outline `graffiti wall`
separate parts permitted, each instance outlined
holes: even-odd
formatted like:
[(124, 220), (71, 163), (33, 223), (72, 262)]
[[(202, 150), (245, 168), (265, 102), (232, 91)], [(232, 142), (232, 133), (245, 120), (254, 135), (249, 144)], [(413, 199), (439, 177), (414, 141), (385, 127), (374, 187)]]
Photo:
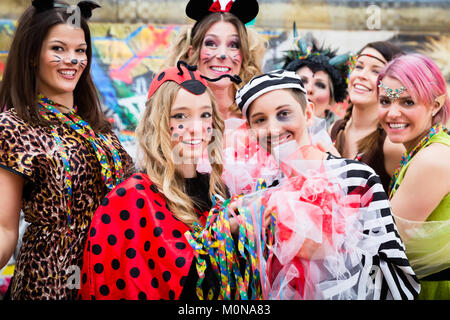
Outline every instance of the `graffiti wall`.
[[(267, 43), (263, 64), (264, 71), (272, 70), (280, 67), (280, 60), (286, 50), (290, 49), (293, 44), (293, 33), (289, 25), (296, 20), (299, 34), (303, 36), (309, 33), (322, 44), (338, 50), (338, 53), (355, 53), (369, 41), (390, 40), (408, 52), (419, 52), (430, 56), (440, 67), (450, 85), (450, 53), (449, 2), (436, 0), (400, 1), (359, 1), (337, 0), (314, 1), (306, 0), (261, 0), (261, 9), (256, 22), (250, 23), (249, 27), (257, 31)], [(185, 6), (186, 0), (102, 0), (102, 8), (90, 24), (93, 43), (92, 75), (105, 111), (127, 151), (135, 158), (135, 144), (134, 131), (144, 108), (148, 88), (154, 76), (159, 70), (167, 55), (171, 43), (188, 22), (181, 7)], [(16, 26), (16, 19), (29, 4), (29, 0), (0, 1), (0, 82), (3, 75), (10, 45)], [(0, 300), (8, 285), (14, 269), (12, 263), (0, 271)], [(343, 116), (346, 106), (344, 102), (334, 106), (334, 110), (338, 115)]]
[[(145, 104), (146, 94), (154, 75), (159, 69), (165, 59), (171, 43), (184, 25), (131, 24), (119, 23), (91, 23), (93, 46), (92, 75), (106, 112), (121, 140), (129, 151), (134, 155), (134, 131)], [(298, 30), (300, 35), (311, 33), (319, 42), (338, 50), (339, 53), (347, 52), (354, 53), (369, 41), (382, 40), (389, 40), (395, 43), (407, 51), (416, 51), (424, 53), (433, 58), (441, 67), (446, 77), (450, 81), (450, 63), (448, 59), (450, 51), (450, 34), (404, 34), (397, 31), (344, 31), (322, 30)], [(293, 32), (287, 29), (273, 29), (269, 30), (254, 28), (267, 43), (267, 48), (263, 63), (265, 72), (280, 67), (280, 60), (283, 56), (284, 52), (292, 46)], [(9, 47), (15, 28), (15, 21), (9, 20), (0, 20), (0, 80), (3, 74)], [(345, 104), (335, 105), (335, 111), (342, 116), (345, 108)]]

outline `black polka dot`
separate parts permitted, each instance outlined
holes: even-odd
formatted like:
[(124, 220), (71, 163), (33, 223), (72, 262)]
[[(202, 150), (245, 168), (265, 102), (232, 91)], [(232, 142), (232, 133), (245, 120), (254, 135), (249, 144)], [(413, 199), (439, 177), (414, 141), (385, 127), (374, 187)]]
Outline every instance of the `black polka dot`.
[(125, 221), (129, 219), (130, 215), (129, 211), (127, 210), (122, 210), (119, 215), (122, 220)]
[(186, 276), (182, 276), (180, 279), (180, 286), (184, 287), (186, 280)]
[(158, 193), (158, 190), (155, 184), (152, 184), (150, 187), (150, 188), (154, 193)]
[(101, 274), (104, 270), (104, 268), (102, 264), (100, 263), (98, 263), (94, 265), (94, 270), (97, 274)]
[(175, 298), (175, 292), (173, 290), (169, 290), (169, 298), (170, 300), (174, 300)]
[(162, 233), (163, 232), (162, 228), (158, 227), (155, 227), (153, 231), (153, 233), (155, 237), (159, 237)]
[(172, 233), (173, 237), (177, 238), (181, 238), (182, 237), (182, 233), (178, 230), (174, 230)]
[(156, 200), (154, 200), (155, 204), (159, 206), (160, 207), (162, 207), (162, 205)]
[(116, 194), (121, 197), (125, 196), (126, 192), (125, 188), (119, 188), (116, 190)]
[(137, 208), (142, 209), (145, 205), (145, 200), (143, 198), (139, 198), (136, 202), (136, 204)]
[(138, 295), (138, 300), (147, 300), (147, 296), (146, 293), (142, 292), (141, 291)]
[(115, 245), (117, 243), (117, 239), (116, 236), (111, 234), (111, 235), (108, 236), (107, 240), (108, 244), (113, 245)]
[(92, 249), (92, 253), (96, 255), (99, 255), (102, 251), (102, 249), (100, 245), (96, 244), (94, 245), (93, 245), (91, 249)]
[(186, 244), (182, 242), (177, 242), (175, 245), (176, 248), (182, 250), (186, 248)]
[(140, 184), (136, 184), (135, 188), (138, 190), (145, 190), (145, 189), (144, 185)]
[(111, 263), (111, 267), (115, 270), (118, 270), (120, 268), (120, 264), (119, 260), (115, 259), (113, 259)]
[(131, 259), (135, 258), (136, 254), (136, 250), (132, 248), (130, 248), (126, 250), (126, 256)]
[(134, 267), (130, 270), (130, 276), (134, 278), (137, 278), (140, 274), (140, 270), (138, 268)]
[(101, 295), (105, 296), (109, 295), (110, 291), (107, 285), (102, 285), (99, 289)]
[(96, 230), (93, 226), (90, 231), (90, 237), (94, 237), (96, 233)]
[(151, 280), (151, 284), (153, 288), (157, 288), (159, 287), (159, 283), (157, 278), (155, 277)]
[(145, 217), (143, 217), (141, 218), (139, 223), (142, 228), (146, 227), (147, 223), (147, 221)]
[(134, 238), (135, 234), (135, 232), (131, 229), (127, 229), (124, 234), (127, 239), (130, 240)]
[(164, 281), (168, 282), (169, 281), (171, 277), (171, 273), (169, 271), (165, 271), (162, 276), (163, 276)]
[(159, 81), (160, 81), (164, 78), (165, 74), (165, 72), (164, 71), (160, 73), (157, 79)]
[(105, 197), (102, 202), (101, 205), (103, 206), (107, 206), (109, 203), (109, 199), (106, 197)]
[(161, 258), (165, 257), (166, 253), (166, 251), (164, 247), (160, 247), (158, 250), (158, 256)]
[(159, 211), (158, 210), (155, 214), (156, 219), (160, 220), (164, 220), (165, 218), (165, 217), (164, 213), (163, 213)]
[(138, 175), (134, 175), (133, 178), (139, 180), (143, 180), (142, 176)]
[(107, 214), (103, 214), (101, 218), (101, 221), (105, 224), (109, 224), (111, 221), (111, 217)]
[(118, 279), (116, 282), (116, 286), (119, 290), (123, 290), (126, 286), (126, 282), (122, 279)]
[(148, 262), (148, 264), (149, 268), (153, 270), (155, 267), (155, 263), (153, 259), (149, 259)]
[(185, 258), (183, 257), (178, 257), (175, 261), (175, 265), (180, 268), (184, 266), (186, 261), (185, 262)]
[(149, 242), (151, 241), (146, 241), (144, 244), (144, 251), (146, 251), (146, 252), (150, 250), (151, 243)]

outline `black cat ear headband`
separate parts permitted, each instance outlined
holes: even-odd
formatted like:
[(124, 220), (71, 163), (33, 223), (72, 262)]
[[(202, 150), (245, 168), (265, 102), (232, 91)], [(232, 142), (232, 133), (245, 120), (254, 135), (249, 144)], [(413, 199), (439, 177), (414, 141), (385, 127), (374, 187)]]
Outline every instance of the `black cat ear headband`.
[[(65, 4), (59, 3), (55, 3), (55, 1), (53, 0), (32, 0), (32, 4), (36, 9), (37, 13), (39, 13), (55, 8), (68, 8), (69, 6)], [(92, 10), (93, 10), (100, 7), (102, 7), (96, 3), (92, 1), (81, 1), (76, 5), (79, 7), (81, 15), (86, 19), (89, 19), (92, 15)]]
[(236, 1), (229, 0), (224, 10), (221, 6), (219, 0), (190, 0), (187, 5), (185, 10), (188, 17), (192, 18), (198, 22), (208, 15), (215, 12), (228, 12), (234, 14), (239, 20), (245, 24), (253, 20), (257, 15), (259, 10), (259, 6), (257, 0), (234, 0)]

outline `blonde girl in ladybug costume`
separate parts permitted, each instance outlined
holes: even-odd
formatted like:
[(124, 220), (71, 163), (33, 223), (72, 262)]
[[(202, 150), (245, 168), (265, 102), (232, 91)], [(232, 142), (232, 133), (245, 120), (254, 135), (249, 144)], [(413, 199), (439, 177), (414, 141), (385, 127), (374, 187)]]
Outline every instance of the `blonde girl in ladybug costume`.
[[(150, 87), (145, 111), (138, 126), (136, 134), (141, 153), (140, 165), (145, 171), (133, 175), (108, 194), (93, 218), (84, 254), (80, 294), (81, 299), (192, 299), (195, 295), (197, 276), (194, 253), (183, 234), (196, 222), (203, 223), (212, 205), (213, 195), (228, 196), (227, 188), (221, 179), (222, 169), (221, 155), (223, 122), (218, 113), (216, 101), (205, 79), (196, 68), (179, 61), (177, 66), (168, 68), (156, 75)], [(196, 171), (197, 161), (207, 148), (212, 171), (203, 174)], [(217, 280), (207, 272), (206, 291), (215, 286)]]

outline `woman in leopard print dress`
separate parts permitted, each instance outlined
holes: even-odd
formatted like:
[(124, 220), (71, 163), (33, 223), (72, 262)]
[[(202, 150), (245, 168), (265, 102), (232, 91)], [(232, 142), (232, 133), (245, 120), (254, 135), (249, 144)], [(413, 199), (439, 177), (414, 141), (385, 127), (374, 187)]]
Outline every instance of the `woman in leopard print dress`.
[(92, 215), (110, 190), (132, 172), (133, 165), (132, 160), (113, 133), (111, 127), (103, 113), (90, 75), (91, 49), (90, 33), (86, 20), (97, 5), (91, 2), (83, 2), (79, 4), (81, 15), (74, 15), (67, 5), (50, 1), (35, 0), (20, 18), (9, 54), (0, 91), (0, 106), (7, 108), (0, 115), (0, 268), (6, 264), (17, 244), (20, 209), (24, 212), (25, 220), (30, 223), (24, 235), (11, 286), (11, 299), (71, 299), (75, 297), (78, 286), (82, 255)]

